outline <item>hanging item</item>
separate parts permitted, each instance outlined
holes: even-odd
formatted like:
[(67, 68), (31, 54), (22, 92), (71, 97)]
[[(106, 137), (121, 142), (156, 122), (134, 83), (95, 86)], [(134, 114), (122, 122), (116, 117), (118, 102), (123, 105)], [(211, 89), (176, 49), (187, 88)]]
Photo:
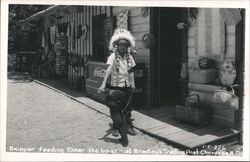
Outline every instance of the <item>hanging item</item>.
[(69, 22), (67, 25), (67, 36), (69, 39), (70, 35), (71, 29)]
[(77, 34), (77, 39), (80, 39), (78, 38), (83, 37), (84, 41), (86, 38), (88, 30), (88, 26), (86, 25), (82, 25), (81, 23), (78, 27)]
[(212, 8), (214, 9), (206, 8), (199, 8), (199, 12), (196, 18), (196, 23), (191, 32), (195, 39), (190, 42), (194, 48), (193, 54), (197, 56), (203, 56), (212, 55), (210, 56), (216, 55), (220, 55), (225, 53), (225, 46), (226, 44), (225, 39), (226, 41), (225, 34), (226, 36), (225, 26), (222, 19), (219, 15), (220, 15), (220, 9), (218, 8)]
[(45, 45), (45, 30), (42, 35), (42, 40), (41, 47), (43, 47), (44, 49)]
[(69, 55), (69, 64), (73, 67), (83, 67), (85, 65), (84, 61), (84, 57), (83, 59), (80, 55), (75, 55), (71, 53)]
[(52, 26), (50, 26), (50, 38), (51, 44), (55, 44), (55, 40), (56, 26), (54, 25)]
[(59, 34), (56, 44), (56, 50), (55, 48), (56, 56), (56, 74), (59, 75), (65, 75), (67, 71), (67, 51), (68, 43), (67, 45), (68, 39), (68, 37), (66, 35), (62, 34), (60, 36)]
[(234, 65), (232, 61), (225, 61), (222, 65), (220, 71), (220, 76), (221, 84), (225, 86), (229, 86), (233, 85), (234, 82), (236, 77), (236, 70)]
[(74, 50), (75, 48), (75, 46), (76, 42), (75, 44), (76, 40), (76, 32), (74, 23), (72, 22), (70, 26), (71, 30), (69, 34), (70, 34), (70, 36), (71, 42), (70, 40), (71, 46), (71, 50)]
[(87, 38), (88, 27), (85, 23), (82, 27), (82, 31), (83, 35), (82, 33), (83, 40), (86, 40)]
[(220, 12), (224, 20), (225, 24), (229, 26), (234, 25), (234, 26), (238, 24), (241, 21), (242, 17), (241, 19), (241, 15), (240, 13), (241, 9), (233, 8), (227, 8), (229, 9), (223, 8), (225, 9), (220, 9)]
[(49, 20), (49, 24), (52, 25), (56, 24), (55, 23), (55, 18), (52, 16), (50, 16)]
[(198, 14), (198, 8), (188, 8), (188, 25), (191, 26), (195, 24), (196, 23), (196, 19)]
[(109, 43), (111, 38), (113, 34), (114, 26), (114, 17), (107, 17), (106, 19), (105, 17), (104, 24), (104, 49), (105, 55), (109, 55)]
[(82, 24), (78, 25), (77, 32), (77, 39), (79, 39), (82, 35), (82, 25), (80, 25)]
[(150, 48), (153, 47), (154, 43), (155, 43), (155, 39), (153, 35), (151, 34), (144, 34), (142, 37), (141, 41), (143, 46), (146, 48)]
[(117, 28), (121, 28), (128, 29), (128, 11), (127, 11), (120, 13), (117, 17)]
[(148, 15), (148, 7), (142, 7), (141, 9), (141, 13), (142, 17), (147, 17)]

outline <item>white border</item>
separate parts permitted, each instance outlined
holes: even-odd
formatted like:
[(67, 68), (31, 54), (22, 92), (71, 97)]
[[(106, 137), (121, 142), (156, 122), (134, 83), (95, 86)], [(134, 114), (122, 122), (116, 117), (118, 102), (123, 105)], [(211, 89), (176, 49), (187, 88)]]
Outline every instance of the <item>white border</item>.
[[(222, 0), (218, 1), (214, 0), (209, 1), (187, 0), (171, 0), (167, 1), (161, 0), (162, 1), (142, 0), (144, 1), (124, 0), (117, 1), (105, 0), (100, 1), (92, 0), (54, 0), (53, 2), (50, 0), (1, 0), (1, 51), (0, 60), (1, 62), (0, 67), (1, 73), (0, 73), (1, 107), (0, 111), (1, 119), (1, 148), (0, 161), (49, 161), (53, 160), (62, 161), (80, 161), (84, 160), (93, 161), (102, 161), (106, 160), (113, 161), (120, 161), (118, 160), (127, 161), (168, 161), (181, 160), (190, 161), (188, 160), (197, 161), (205, 160), (208, 161), (249, 161), (249, 115), (249, 66), (249, 0)], [(72, 154), (68, 153), (60, 154), (52, 153), (54, 154), (38, 153), (11, 153), (5, 151), (6, 143), (6, 119), (7, 85), (7, 51), (8, 29), (8, 4), (38, 4), (77, 5), (95, 5), (102, 6), (100, 5), (111, 6), (142, 6), (141, 3), (145, 6), (161, 6), (192, 7), (201, 7), (206, 8), (210, 7), (217, 8), (246, 8), (245, 42), (245, 84), (244, 91), (245, 89), (244, 108), (244, 143), (243, 148), (244, 152), (242, 157), (234, 156), (221, 156), (217, 157), (205, 156), (197, 156), (151, 155), (127, 155), (81, 154)]]

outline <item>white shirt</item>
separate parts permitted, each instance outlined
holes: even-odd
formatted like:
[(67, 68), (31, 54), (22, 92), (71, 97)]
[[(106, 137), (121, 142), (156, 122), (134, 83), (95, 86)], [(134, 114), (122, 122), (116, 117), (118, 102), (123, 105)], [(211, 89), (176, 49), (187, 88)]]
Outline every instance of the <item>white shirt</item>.
[[(111, 66), (112, 66), (111, 77), (111, 86), (118, 87), (123, 87), (127, 86), (127, 87), (131, 86), (134, 79), (132, 75), (128, 73), (128, 69), (127, 60), (126, 54), (123, 59), (120, 55), (118, 55), (119, 59), (119, 70), (117, 71), (115, 60), (115, 53), (112, 53), (109, 57), (107, 61), (107, 64)], [(134, 60), (132, 56), (130, 55), (129, 55), (131, 62), (131, 67), (134, 67), (136, 65)]]

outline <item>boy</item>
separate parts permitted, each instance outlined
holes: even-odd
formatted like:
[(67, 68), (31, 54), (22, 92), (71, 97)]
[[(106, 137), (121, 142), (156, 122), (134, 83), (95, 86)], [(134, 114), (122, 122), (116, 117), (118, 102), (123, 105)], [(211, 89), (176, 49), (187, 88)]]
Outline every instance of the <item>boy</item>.
[(113, 129), (119, 131), (121, 137), (120, 141), (124, 147), (128, 146), (128, 140), (127, 133), (134, 135), (136, 134), (132, 127), (131, 116), (130, 112), (126, 116), (122, 112), (126, 106), (130, 95), (135, 88), (134, 77), (134, 73), (135, 62), (132, 56), (133, 53), (135, 53), (135, 40), (131, 33), (125, 29), (120, 28), (115, 31), (111, 39), (109, 48), (112, 52), (107, 61), (108, 67), (103, 81), (101, 87), (100, 85), (99, 91), (104, 91), (106, 87), (106, 83), (109, 76), (111, 75), (111, 85), (110, 89), (109, 94), (106, 98), (107, 102), (107, 106), (110, 108), (110, 112), (113, 123)]

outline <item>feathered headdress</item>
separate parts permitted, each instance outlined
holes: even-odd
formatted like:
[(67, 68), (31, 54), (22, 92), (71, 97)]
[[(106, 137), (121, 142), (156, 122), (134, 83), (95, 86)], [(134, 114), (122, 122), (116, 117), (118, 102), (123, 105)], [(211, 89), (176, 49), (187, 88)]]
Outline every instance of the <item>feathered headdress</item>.
[(116, 42), (119, 40), (124, 39), (128, 41), (130, 45), (130, 48), (132, 53), (136, 53), (136, 50), (135, 39), (129, 31), (123, 28), (119, 28), (115, 30), (113, 36), (112, 36), (110, 41), (109, 48), (110, 51), (114, 51), (116, 47), (114, 46), (116, 46)]

